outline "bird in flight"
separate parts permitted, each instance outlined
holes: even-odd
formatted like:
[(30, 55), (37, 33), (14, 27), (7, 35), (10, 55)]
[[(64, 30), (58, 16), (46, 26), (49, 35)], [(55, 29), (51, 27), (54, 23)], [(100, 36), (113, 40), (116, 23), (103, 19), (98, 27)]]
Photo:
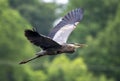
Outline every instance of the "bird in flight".
[(82, 20), (83, 16), (83, 9), (81, 8), (77, 8), (73, 10), (66, 14), (62, 19), (52, 30), (48, 35), (49, 36), (47, 36), (40, 34), (39, 33), (37, 29), (30, 30), (30, 29), (25, 30), (25, 35), (29, 41), (35, 45), (40, 47), (42, 50), (40, 52), (36, 53), (36, 56), (30, 59), (22, 61), (21, 63), (20, 61), (20, 64), (24, 64), (30, 61), (40, 57), (42, 56), (49, 55), (55, 55), (63, 53), (71, 53), (75, 52), (75, 49), (80, 48), (86, 46), (86, 44), (80, 44), (74, 43), (68, 44), (66, 43), (68, 38), (71, 33), (76, 27), (78, 23)]

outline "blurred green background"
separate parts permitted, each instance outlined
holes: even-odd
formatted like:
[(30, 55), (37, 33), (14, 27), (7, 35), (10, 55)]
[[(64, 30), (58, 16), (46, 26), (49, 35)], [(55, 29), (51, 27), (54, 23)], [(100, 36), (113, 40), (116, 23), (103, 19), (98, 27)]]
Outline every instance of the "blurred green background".
[[(69, 0), (67, 4), (62, 4), (56, 3), (56, 0), (53, 0), (53, 2), (47, 3), (42, 0), (0, 0), (0, 81), (120, 81), (120, 0)], [(36, 27), (42, 34), (47, 35), (53, 26), (54, 21), (62, 16), (64, 16), (68, 11), (80, 7), (84, 8), (84, 17), (82, 21), (72, 33), (68, 41), (69, 42), (85, 43), (89, 45), (87, 48), (78, 49), (74, 54), (63, 54), (55, 56), (48, 56), (42, 57), (27, 64), (23, 65), (19, 65), (18, 63), (24, 59), (27, 58), (34, 56), (35, 53), (40, 50), (40, 48), (35, 46), (28, 41), (25, 37), (24, 34), (24, 30), (28, 28), (32, 30), (32, 27)]]

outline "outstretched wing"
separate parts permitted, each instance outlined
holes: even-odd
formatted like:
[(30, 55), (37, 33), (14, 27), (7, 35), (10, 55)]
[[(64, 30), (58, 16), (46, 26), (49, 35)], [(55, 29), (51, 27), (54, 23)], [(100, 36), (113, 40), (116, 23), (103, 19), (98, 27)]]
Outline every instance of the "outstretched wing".
[(59, 48), (62, 46), (60, 45), (56, 42), (54, 41), (50, 38), (43, 35), (38, 34), (36, 31), (29, 30), (25, 30), (25, 35), (29, 41), (35, 45), (39, 46), (44, 50), (50, 48)]
[(55, 41), (60, 44), (66, 43), (67, 40), (72, 31), (75, 29), (77, 24), (82, 20), (83, 16), (83, 10), (80, 8), (76, 8), (78, 9), (73, 10), (63, 17), (61, 21), (59, 21), (61, 22), (57, 24), (49, 34), (48, 36), (50, 37)]

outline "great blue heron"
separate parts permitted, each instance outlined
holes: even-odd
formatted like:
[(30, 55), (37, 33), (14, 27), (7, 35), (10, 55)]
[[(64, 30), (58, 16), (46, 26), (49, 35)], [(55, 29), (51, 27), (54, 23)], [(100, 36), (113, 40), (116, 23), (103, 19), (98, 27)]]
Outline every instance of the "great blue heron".
[(49, 55), (54, 55), (64, 53), (71, 53), (75, 52), (76, 47), (77, 48), (80, 48), (86, 45), (84, 44), (79, 44), (75, 43), (67, 44), (66, 42), (68, 38), (71, 33), (76, 27), (77, 24), (82, 20), (83, 16), (83, 9), (79, 8), (75, 9), (71, 11), (66, 15), (65, 15), (62, 19), (52, 30), (49, 34), (48, 36), (44, 36), (44, 35), (38, 33), (37, 29), (31, 30), (27, 29), (26, 31), (25, 29), (25, 35), (30, 42), (37, 46), (41, 47), (42, 49), (41, 51), (37, 53), (35, 57), (32, 58), (25, 61), (20, 62), (20, 64), (24, 64), (34, 59), (38, 58), (42, 56)]

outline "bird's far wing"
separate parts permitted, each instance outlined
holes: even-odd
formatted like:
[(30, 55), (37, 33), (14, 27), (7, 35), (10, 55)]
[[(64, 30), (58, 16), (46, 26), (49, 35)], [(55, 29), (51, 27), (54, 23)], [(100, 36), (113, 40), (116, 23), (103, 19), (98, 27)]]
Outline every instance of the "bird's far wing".
[(25, 35), (30, 42), (37, 46), (39, 46), (44, 50), (50, 48), (59, 48), (62, 46), (60, 45), (56, 42), (50, 38), (43, 35), (39, 34), (35, 31), (29, 30), (25, 30)]
[(82, 20), (83, 16), (83, 9), (79, 8), (76, 9), (71, 11), (66, 15), (64, 16), (60, 22), (60, 23), (57, 24), (52, 30), (49, 34), (48, 36), (50, 37), (55, 41), (60, 44), (66, 43), (67, 40), (72, 31), (75, 29), (77, 24)]

